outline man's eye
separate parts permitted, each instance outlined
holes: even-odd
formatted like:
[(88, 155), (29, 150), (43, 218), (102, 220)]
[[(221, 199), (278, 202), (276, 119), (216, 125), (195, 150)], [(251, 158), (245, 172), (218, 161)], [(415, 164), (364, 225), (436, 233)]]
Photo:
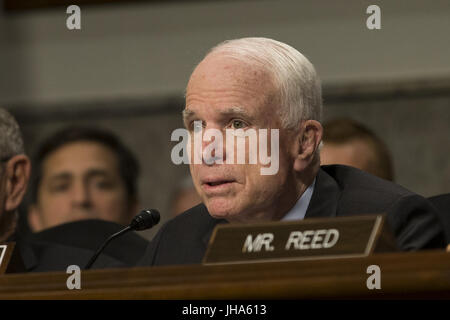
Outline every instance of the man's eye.
[(244, 121), (240, 120), (235, 119), (237, 120), (232, 120), (231, 125), (233, 129), (242, 129), (246, 127), (247, 127), (247, 125)]
[(69, 188), (69, 184), (55, 184), (50, 187), (50, 190), (53, 192), (63, 192), (68, 190)]
[(94, 183), (94, 185), (99, 189), (108, 190), (113, 188), (114, 184), (112, 182), (106, 181), (99, 181)]

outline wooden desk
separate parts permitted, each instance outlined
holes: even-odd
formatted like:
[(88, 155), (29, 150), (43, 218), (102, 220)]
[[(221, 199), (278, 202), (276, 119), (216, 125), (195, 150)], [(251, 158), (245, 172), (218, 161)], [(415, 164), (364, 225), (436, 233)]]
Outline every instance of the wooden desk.
[[(443, 298), (450, 299), (450, 254), (443, 251), (424, 251), (416, 253), (403, 253), (374, 255), (366, 258), (352, 258), (303, 261), (261, 263), (232, 265), (206, 266), (194, 265), (81, 271), (81, 290), (67, 290), (66, 281), (69, 275), (63, 272), (2, 275), (0, 279), (0, 299), (302, 299), (387, 298)], [(369, 290), (365, 285), (369, 276), (366, 272), (368, 265), (378, 265), (381, 269), (381, 290)]]

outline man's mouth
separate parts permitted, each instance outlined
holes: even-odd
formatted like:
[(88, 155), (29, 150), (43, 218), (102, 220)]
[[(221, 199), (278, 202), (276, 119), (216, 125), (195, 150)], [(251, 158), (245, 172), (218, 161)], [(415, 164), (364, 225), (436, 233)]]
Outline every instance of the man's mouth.
[(235, 180), (229, 179), (212, 179), (208, 180), (208, 179), (202, 183), (202, 187), (205, 191), (207, 194), (220, 193), (227, 191), (229, 187), (231, 187)]
[(230, 183), (234, 181), (222, 180), (221, 181), (209, 182), (205, 183), (209, 186), (218, 186), (224, 184)]

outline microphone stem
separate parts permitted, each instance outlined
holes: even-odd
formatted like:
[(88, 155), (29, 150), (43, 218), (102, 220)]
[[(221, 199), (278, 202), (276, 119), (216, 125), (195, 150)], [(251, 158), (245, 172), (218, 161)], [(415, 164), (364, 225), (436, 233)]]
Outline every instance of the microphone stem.
[(127, 226), (127, 227), (114, 234), (110, 236), (96, 252), (94, 256), (92, 256), (92, 257), (86, 265), (84, 269), (86, 270), (89, 269), (103, 250), (109, 243), (110, 241), (119, 236), (133, 229), (129, 226)]

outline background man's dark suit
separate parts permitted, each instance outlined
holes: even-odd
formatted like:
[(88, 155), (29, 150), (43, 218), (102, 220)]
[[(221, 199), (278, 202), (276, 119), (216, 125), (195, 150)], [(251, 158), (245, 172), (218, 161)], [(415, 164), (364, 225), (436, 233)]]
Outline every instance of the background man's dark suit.
[[(413, 250), (429, 248), (445, 248), (445, 237), (441, 223), (437, 218), (435, 209), (426, 199), (390, 182), (386, 181), (354, 168), (338, 165), (322, 166), (317, 175), (315, 187), (305, 218), (328, 217), (334, 217), (364, 214), (387, 213), (387, 220), (390, 227), (396, 237), (397, 245), (401, 250)], [(206, 250), (209, 239), (216, 224), (221, 223), (226, 223), (226, 221), (212, 218), (203, 203), (189, 210), (165, 224), (152, 241), (140, 263), (142, 265), (194, 264), (200, 263)]]
[[(124, 227), (112, 222), (101, 220), (82, 220), (56, 226), (28, 236), (24, 238), (20, 237), (16, 237), (17, 244), (19, 247), (25, 270), (31, 272), (54, 271), (65, 271), (69, 265), (78, 265), (82, 270), (89, 260), (103, 242), (111, 235), (117, 232)], [(149, 242), (134, 232), (130, 232), (111, 242), (105, 249), (93, 265), (91, 269), (102, 268), (131, 267), (137, 264)]]
[(434, 196), (427, 199), (435, 206), (435, 207), (439, 213), (444, 226), (445, 226), (445, 230), (447, 235), (447, 243), (450, 244), (450, 193), (446, 194), (445, 194)]

